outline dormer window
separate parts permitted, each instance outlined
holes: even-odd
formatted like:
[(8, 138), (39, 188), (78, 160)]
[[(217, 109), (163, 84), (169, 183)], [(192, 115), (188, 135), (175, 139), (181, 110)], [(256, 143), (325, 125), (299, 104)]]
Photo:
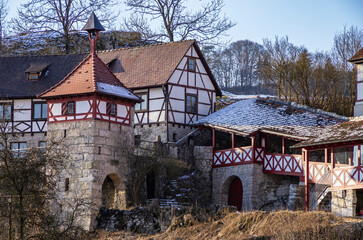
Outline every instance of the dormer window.
[(39, 80), (40, 77), (45, 74), (49, 65), (50, 64), (38, 63), (34, 63), (24, 72), (27, 73), (27, 80), (30, 81), (35, 81)]
[(31, 81), (38, 80), (39, 78), (39, 73), (28, 73), (28, 80)]
[(193, 71), (194, 73), (195, 70), (195, 66), (196, 68), (195, 63), (195, 58), (189, 57), (188, 58), (188, 69), (189, 71)]

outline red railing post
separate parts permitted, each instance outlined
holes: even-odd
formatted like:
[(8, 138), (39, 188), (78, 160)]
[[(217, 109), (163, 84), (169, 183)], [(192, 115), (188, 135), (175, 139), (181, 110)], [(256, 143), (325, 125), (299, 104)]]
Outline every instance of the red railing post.
[(252, 162), (255, 162), (255, 136), (252, 136), (251, 138), (252, 150), (251, 148), (252, 154)]
[(286, 150), (285, 149), (285, 137), (282, 137), (282, 154), (285, 154)]
[(213, 153), (214, 154), (216, 150), (216, 142), (215, 129), (212, 129), (212, 139)]
[(305, 207), (306, 211), (309, 211), (309, 152), (307, 150), (303, 149), (304, 153), (305, 152), (304, 156), (305, 158)]

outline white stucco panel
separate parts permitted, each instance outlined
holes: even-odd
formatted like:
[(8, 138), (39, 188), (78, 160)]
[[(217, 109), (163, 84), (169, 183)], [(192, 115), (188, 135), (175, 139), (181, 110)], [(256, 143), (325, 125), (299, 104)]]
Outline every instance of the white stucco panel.
[(188, 78), (187, 80), (188, 76), (187, 77), (188, 72), (186, 71), (185, 70), (182, 74), (182, 75), (179, 82), (180, 85), (187, 85), (188, 83)]
[(77, 101), (76, 104), (76, 113), (88, 113), (88, 112), (90, 109), (90, 105), (88, 101)]
[(184, 113), (185, 109), (185, 104), (184, 100), (182, 101), (183, 100), (178, 100), (170, 99), (170, 109), (178, 111), (183, 111)]
[(207, 73), (200, 59), (196, 59), (197, 71), (198, 69), (200, 73), (202, 73), (206, 74)]
[(63, 115), (62, 114), (62, 104), (60, 103), (54, 103), (56, 104), (52, 104), (54, 105), (50, 107), (52, 107), (51, 110), (52, 114), (55, 116)]
[[(175, 118), (175, 123), (184, 123), (184, 114), (182, 113), (174, 112), (173, 114)], [(171, 115), (171, 113), (169, 113), (169, 119), (173, 119)]]
[(205, 88), (203, 84), (202, 79), (200, 74), (196, 74), (196, 87), (201, 88)]
[(14, 103), (14, 109), (31, 109), (31, 101), (30, 99), (26, 99), (24, 100), (15, 100)]
[(192, 57), (196, 57), (195, 58), (199, 57), (194, 47), (192, 45), (191, 50), (192, 48)]
[(14, 113), (14, 121), (20, 121), (31, 120), (31, 110), (15, 110)]
[(168, 82), (173, 83), (178, 83), (180, 76), (182, 72), (181, 70), (175, 70), (170, 78)]
[(105, 114), (106, 114), (106, 102), (104, 101), (98, 101), (100, 102), (99, 105), (99, 109), (100, 113)]
[(188, 82), (189, 82), (189, 86), (195, 87), (196, 86), (195, 79), (196, 81), (195, 76), (196, 74), (193, 72), (188, 72), (189, 77)]
[(122, 105), (118, 104), (117, 107), (117, 116), (122, 117), (126, 117), (127, 115), (127, 107), (124, 105)]
[(161, 110), (163, 105), (164, 99), (159, 99), (155, 100), (149, 100), (149, 110), (152, 111), (157, 110)]
[(186, 65), (187, 59), (185, 56), (180, 62), (177, 68), (180, 69), (184, 69)]
[(209, 77), (210, 76), (205, 75), (201, 75), (202, 77), (202, 79), (206, 88), (210, 90), (214, 90), (215, 89)]
[(186, 88), (186, 93), (193, 94), (197, 94), (198, 90), (197, 92), (197, 89), (191, 88)]
[(157, 122), (160, 112), (159, 111), (157, 112), (150, 112), (149, 115), (149, 122)]
[(357, 81), (363, 81), (363, 64), (358, 64), (357, 67)]
[(210, 104), (210, 100), (209, 97), (208, 92), (203, 90), (199, 90), (199, 96), (198, 101), (204, 103)]
[(183, 100), (184, 100), (185, 96), (185, 92), (183, 91), (185, 91), (184, 87), (174, 86), (172, 86), (170, 91), (169, 96), (171, 98), (177, 98)]
[(357, 86), (357, 100), (363, 100), (363, 81), (362, 83), (358, 83)]
[(191, 49), (193, 48), (189, 48), (186, 54), (188, 56), (192, 56), (191, 53), (192, 55), (191, 51), (193, 51)]
[(198, 113), (204, 115), (208, 115), (210, 108), (211, 107), (203, 104), (198, 104)]
[(164, 96), (162, 88), (151, 88), (150, 91), (150, 95), (149, 97), (150, 99), (155, 98), (163, 98)]

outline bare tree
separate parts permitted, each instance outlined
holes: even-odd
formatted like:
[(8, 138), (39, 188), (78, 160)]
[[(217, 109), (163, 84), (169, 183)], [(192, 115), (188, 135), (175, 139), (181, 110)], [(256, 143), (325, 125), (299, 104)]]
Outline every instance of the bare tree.
[(64, 38), (64, 48), (66, 53), (70, 53), (71, 43), (71, 37), (70, 32), (81, 28), (83, 23), (88, 19), (91, 11), (96, 11), (100, 20), (107, 24), (113, 22), (118, 15), (112, 9), (117, 4), (117, 0), (29, 0), (28, 2), (21, 4), (21, 6), (18, 10), (18, 18), (13, 18), (11, 22), (16, 33), (27, 32), (31, 32), (54, 31)]
[[(60, 174), (64, 169), (64, 163), (69, 159), (64, 153), (64, 148), (61, 143), (48, 141), (48, 146), (44, 148), (17, 149), (10, 143), (17, 138), (6, 133), (6, 124), (1, 124), (0, 130), (0, 141), (1, 145), (0, 158), (0, 224), (5, 231), (0, 232), (0, 239), (18, 239), (22, 240), (27, 239), (78, 239), (86, 237), (85, 232), (78, 226), (76, 216), (81, 215), (82, 208), (86, 203), (83, 201), (73, 201), (73, 205), (67, 208), (67, 212), (63, 212), (59, 206), (56, 189)], [(59, 211), (50, 211), (55, 209)]]
[(7, 16), (8, 12), (8, 6), (7, 8), (8, 1), (6, 0), (0, 0), (0, 45), (2, 40), (3, 30), (4, 22)]
[[(142, 31), (142, 35), (149, 38), (150, 40), (169, 41), (183, 40), (189, 38), (195, 38), (201, 43), (218, 42), (218, 38), (235, 25), (226, 17), (221, 17), (221, 12), (224, 5), (223, 0), (211, 0), (202, 6), (200, 10), (192, 11), (187, 8), (185, 0), (126, 0), (125, 3), (130, 9), (139, 15), (132, 15), (130, 19), (125, 21), (125, 27), (132, 31)], [(158, 29), (154, 30), (150, 27), (148, 22), (157, 22), (162, 26)]]

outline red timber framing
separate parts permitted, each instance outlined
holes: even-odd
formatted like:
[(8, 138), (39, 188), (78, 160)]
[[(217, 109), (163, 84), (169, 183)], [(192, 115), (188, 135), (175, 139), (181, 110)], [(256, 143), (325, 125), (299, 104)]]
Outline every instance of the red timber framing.
[[(124, 125), (130, 126), (130, 120), (131, 108), (133, 105), (133, 103), (103, 96), (95, 95), (91, 96), (69, 97), (67, 98), (47, 100), (48, 106), (48, 123), (61, 122), (82, 121), (80, 120), (96, 119), (104, 121), (116, 123)], [(107, 110), (107, 104), (116, 104), (116, 114), (110, 114)], [(73, 114), (67, 114), (67, 103), (74, 102), (74, 110)]]

